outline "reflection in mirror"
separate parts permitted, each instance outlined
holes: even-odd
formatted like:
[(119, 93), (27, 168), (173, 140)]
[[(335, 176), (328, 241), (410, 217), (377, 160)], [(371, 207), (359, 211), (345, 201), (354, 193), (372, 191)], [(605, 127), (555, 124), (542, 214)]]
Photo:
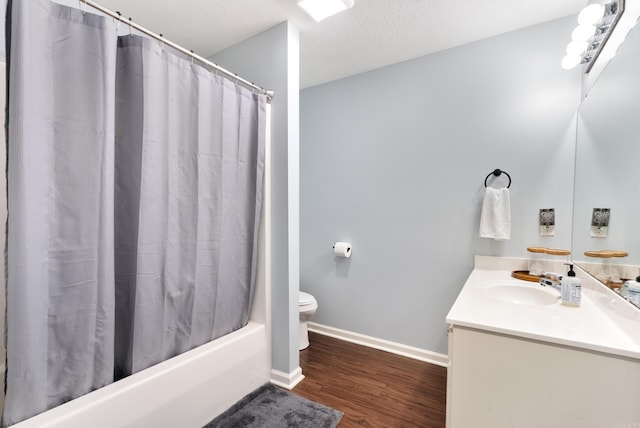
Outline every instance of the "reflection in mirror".
[[(574, 262), (614, 289), (619, 289), (625, 280), (630, 280), (639, 275), (640, 255), (640, 78), (640, 28), (636, 27), (630, 31), (615, 57), (608, 64), (580, 106), (578, 118), (572, 249)], [(594, 208), (610, 207), (608, 230), (605, 234), (592, 234), (592, 219)]]

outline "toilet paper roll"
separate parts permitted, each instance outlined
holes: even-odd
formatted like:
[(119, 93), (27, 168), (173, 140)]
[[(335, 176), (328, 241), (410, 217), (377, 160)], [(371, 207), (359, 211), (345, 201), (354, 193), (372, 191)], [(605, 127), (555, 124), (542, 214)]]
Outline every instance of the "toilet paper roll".
[(351, 255), (352, 248), (351, 243), (345, 242), (336, 242), (333, 248), (334, 248), (334, 254), (336, 257), (340, 257), (349, 258)]

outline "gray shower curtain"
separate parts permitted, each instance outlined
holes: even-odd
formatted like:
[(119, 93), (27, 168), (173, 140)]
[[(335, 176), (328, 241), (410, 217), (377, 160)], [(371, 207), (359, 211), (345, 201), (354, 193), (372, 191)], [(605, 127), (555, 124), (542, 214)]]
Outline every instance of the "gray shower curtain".
[(115, 21), (43, 0), (9, 1), (7, 149), (8, 214), (7, 227), (7, 341), (6, 394), (3, 425), (8, 426), (109, 383), (118, 378), (143, 369), (246, 325), (256, 271), (258, 224), (261, 212), (266, 98), (172, 54), (161, 43), (136, 36), (117, 37)]

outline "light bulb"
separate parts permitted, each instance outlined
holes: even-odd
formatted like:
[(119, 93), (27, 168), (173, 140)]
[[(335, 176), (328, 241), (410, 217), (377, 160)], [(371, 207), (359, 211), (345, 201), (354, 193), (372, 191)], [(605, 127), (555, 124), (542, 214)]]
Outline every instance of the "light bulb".
[(572, 41), (567, 45), (566, 52), (567, 54), (572, 55), (581, 55), (586, 51), (588, 47), (588, 43), (585, 41), (580, 42), (576, 41)]
[(586, 41), (592, 37), (596, 31), (596, 27), (592, 25), (579, 25), (573, 30), (572, 35), (572, 41)]
[(585, 25), (587, 26), (595, 24), (603, 18), (605, 10), (604, 6), (600, 4), (591, 4), (582, 9), (578, 16), (578, 21), (579, 25)]
[(301, 7), (318, 22), (341, 11), (343, 11), (353, 7), (354, 0), (300, 0), (297, 4)]
[(567, 69), (571, 69), (579, 65), (582, 59), (579, 55), (569, 55), (569, 54), (564, 56), (561, 62), (561, 64), (562, 68)]

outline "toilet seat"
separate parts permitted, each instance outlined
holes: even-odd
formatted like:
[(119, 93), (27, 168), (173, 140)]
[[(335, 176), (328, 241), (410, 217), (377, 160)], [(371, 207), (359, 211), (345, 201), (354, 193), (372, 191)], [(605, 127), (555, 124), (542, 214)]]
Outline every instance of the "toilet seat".
[(318, 307), (318, 304), (314, 296), (308, 293), (299, 291), (299, 318), (300, 322), (299, 327), (299, 350), (305, 349), (309, 346), (308, 327), (308, 321), (315, 313)]
[(303, 292), (299, 292), (299, 305), (302, 306), (312, 305), (316, 303), (316, 302), (315, 298), (311, 295), (307, 293)]

